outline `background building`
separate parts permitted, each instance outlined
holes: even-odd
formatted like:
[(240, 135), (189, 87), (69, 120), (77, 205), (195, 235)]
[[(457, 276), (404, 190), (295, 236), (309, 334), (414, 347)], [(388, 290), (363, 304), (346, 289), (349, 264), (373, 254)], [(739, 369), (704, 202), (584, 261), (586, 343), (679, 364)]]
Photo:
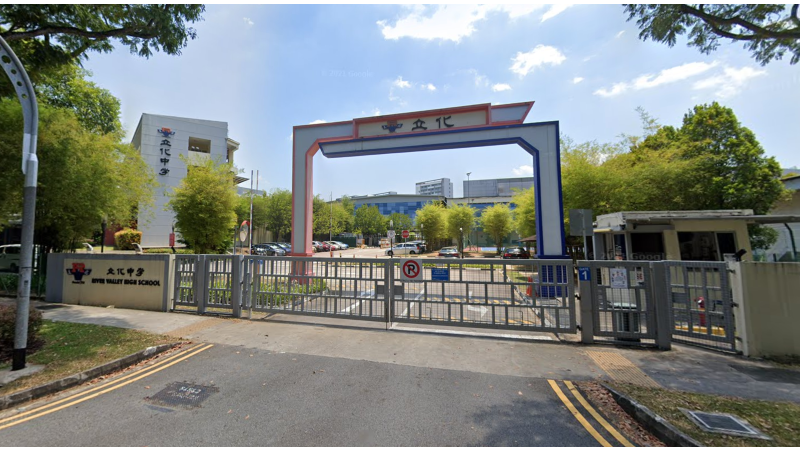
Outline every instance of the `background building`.
[(464, 197), (509, 197), (513, 195), (513, 189), (519, 189), (523, 190), (532, 188), (534, 177), (525, 177), (523, 178), (513, 178), (495, 179), (475, 180), (463, 181), (463, 193)]
[(394, 192), (364, 196), (353, 196), (349, 197), (353, 202), (356, 210), (362, 205), (373, 206), (377, 206), (380, 212), (384, 216), (388, 216), (394, 213), (399, 213), (408, 215), (413, 220), (415, 220), (417, 210), (422, 208), (428, 202), (441, 200), (443, 197), (439, 196), (423, 195), (399, 194)]
[(420, 195), (443, 196), (441, 197), (452, 198), (453, 196), (453, 184), (448, 177), (439, 179), (426, 181), (416, 183), (416, 194)]
[[(142, 247), (167, 247), (174, 220), (173, 212), (165, 209), (169, 192), (179, 185), (188, 172), (187, 164), (179, 157), (185, 157), (191, 166), (193, 161), (199, 162), (210, 158), (219, 163), (233, 163), (234, 152), (238, 149), (240, 143), (228, 138), (228, 124), (223, 122), (150, 114), (143, 113), (131, 143), (141, 154), (145, 162), (153, 169), (160, 184), (156, 189), (154, 208), (140, 208), (138, 219), (138, 228), (142, 233)], [(234, 183), (238, 184), (249, 179), (237, 176)]]
[[(778, 232), (778, 239), (774, 245), (765, 251), (757, 252), (760, 260), (773, 261), (794, 261), (800, 259), (800, 223), (796, 222), (767, 224)], [(800, 216), (800, 169), (783, 169), (783, 176), (781, 180), (786, 188), (791, 191), (791, 197), (784, 201), (777, 202), (768, 214), (773, 215)]]

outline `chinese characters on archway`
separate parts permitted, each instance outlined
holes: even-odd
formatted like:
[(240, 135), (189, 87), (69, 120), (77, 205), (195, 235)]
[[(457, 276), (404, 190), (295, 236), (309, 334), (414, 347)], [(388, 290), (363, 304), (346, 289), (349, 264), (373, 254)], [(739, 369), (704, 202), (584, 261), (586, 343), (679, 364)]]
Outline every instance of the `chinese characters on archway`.
[[(434, 129), (450, 128), (454, 126), (454, 124), (448, 122), (452, 116), (441, 116), (433, 120), (438, 124)], [(414, 126), (411, 131), (426, 130), (429, 128), (426, 125), (426, 121), (422, 119), (418, 119), (412, 123)]]

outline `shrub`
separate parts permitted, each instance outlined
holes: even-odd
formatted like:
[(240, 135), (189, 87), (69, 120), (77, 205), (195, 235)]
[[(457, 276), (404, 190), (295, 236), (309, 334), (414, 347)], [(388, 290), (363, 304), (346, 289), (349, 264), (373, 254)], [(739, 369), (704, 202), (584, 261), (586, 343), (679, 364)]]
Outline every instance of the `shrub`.
[[(14, 347), (14, 340), (16, 321), (16, 304), (4, 304), (0, 306), (0, 355), (8, 355)], [(42, 313), (31, 306), (29, 312), (28, 335), (28, 348), (32, 347), (37, 340), (39, 331), (42, 325)]]
[(141, 244), (142, 232), (137, 230), (133, 230), (129, 228), (125, 228), (115, 233), (115, 242), (117, 250), (134, 250), (134, 243)]

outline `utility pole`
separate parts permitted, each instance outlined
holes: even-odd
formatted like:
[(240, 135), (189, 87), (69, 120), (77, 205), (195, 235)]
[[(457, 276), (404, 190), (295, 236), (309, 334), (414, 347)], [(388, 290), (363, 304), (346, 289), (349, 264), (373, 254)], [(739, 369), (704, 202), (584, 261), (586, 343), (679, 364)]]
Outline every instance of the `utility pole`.
[(23, 210), (18, 288), (14, 344), (12, 359), (12, 372), (26, 368), (27, 339), (30, 301), (30, 292), (32, 272), (33, 243), (38, 166), (36, 152), (38, 129), (38, 106), (33, 87), (27, 74), (18, 58), (2, 37), (0, 37), (0, 63), (15, 89), (22, 107), (24, 119), (24, 128), (22, 158), (22, 171), (24, 175)]
[(250, 198), (249, 231), (249, 243), (248, 254), (252, 252), (252, 244), (253, 246), (252, 237), (252, 231), (253, 209), (253, 170), (251, 170), (251, 177), (250, 182), (251, 180), (250, 193)]

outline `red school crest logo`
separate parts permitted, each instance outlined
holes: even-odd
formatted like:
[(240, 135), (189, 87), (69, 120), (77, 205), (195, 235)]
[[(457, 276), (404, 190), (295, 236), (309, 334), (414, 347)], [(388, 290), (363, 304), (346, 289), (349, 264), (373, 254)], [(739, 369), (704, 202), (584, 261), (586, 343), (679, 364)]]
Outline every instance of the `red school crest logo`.
[(66, 269), (68, 274), (74, 277), (73, 284), (83, 284), (85, 283), (82, 279), (84, 275), (91, 275), (91, 269), (87, 269), (84, 263), (72, 263), (72, 269)]

